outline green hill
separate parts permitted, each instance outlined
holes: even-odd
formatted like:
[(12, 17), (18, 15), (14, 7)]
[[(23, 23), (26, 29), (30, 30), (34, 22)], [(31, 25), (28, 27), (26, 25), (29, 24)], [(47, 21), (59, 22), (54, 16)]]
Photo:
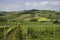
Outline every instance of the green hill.
[(0, 12), (0, 40), (60, 40), (60, 12), (55, 11), (43, 10), (31, 9), (33, 10), (28, 10), (13, 12)]
[(15, 12), (0, 12), (0, 22), (5, 21), (6, 22), (10, 21), (11, 22), (20, 22), (20, 20), (27, 21), (29, 21), (33, 19), (34, 18), (45, 17), (45, 18), (54, 19), (59, 19), (60, 21), (60, 12), (54, 11), (43, 10), (39, 10), (34, 9), (30, 10), (27, 10)]

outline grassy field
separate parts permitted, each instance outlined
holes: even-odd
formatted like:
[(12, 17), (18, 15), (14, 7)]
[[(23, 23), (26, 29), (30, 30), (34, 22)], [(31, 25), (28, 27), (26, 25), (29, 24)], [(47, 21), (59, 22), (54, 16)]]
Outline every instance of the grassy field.
[[(0, 32), (2, 35), (0, 37), (1, 40), (4, 40), (4, 36), (5, 37), (5, 40), (56, 40), (60, 40), (60, 25), (58, 24), (54, 24), (51, 22), (41, 22), (43, 23), (37, 22), (23, 22), (22, 24), (18, 22), (2, 22), (1, 24), (0, 22), (1, 27), (0, 25)], [(4, 29), (6, 30), (1, 30)], [(6, 35), (4, 35), (4, 34), (5, 34)]]

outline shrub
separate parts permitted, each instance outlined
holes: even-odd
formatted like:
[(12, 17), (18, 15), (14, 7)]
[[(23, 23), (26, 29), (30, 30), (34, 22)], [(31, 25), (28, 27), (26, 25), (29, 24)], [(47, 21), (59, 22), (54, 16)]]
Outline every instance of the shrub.
[(33, 19), (29, 21), (33, 22), (37, 22), (37, 20), (35, 19)]
[(56, 23), (60, 23), (58, 22), (60, 21), (56, 20), (52, 22), (55, 24)]

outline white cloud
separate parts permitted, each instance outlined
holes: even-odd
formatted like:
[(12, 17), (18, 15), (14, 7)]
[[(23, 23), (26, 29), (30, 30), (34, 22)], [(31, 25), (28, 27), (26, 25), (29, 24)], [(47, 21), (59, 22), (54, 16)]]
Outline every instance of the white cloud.
[(59, 6), (60, 5), (60, 1), (53, 1), (55, 2), (50, 2), (51, 4), (55, 6)]
[(26, 2), (25, 5), (37, 7), (35, 6), (38, 6), (38, 3), (36, 2)]
[(41, 6), (47, 6), (49, 5), (52, 6), (50, 5), (55, 6), (60, 6), (60, 1), (44, 1), (40, 2), (26, 2), (25, 5), (34, 7)]
[(44, 6), (48, 4), (50, 2), (46, 1), (42, 1), (44, 2), (26, 2), (25, 5), (30, 6), (36, 7), (39, 6)]
[(43, 6), (44, 6), (48, 4), (50, 2), (48, 1), (44, 1), (39, 4)]
[(13, 4), (9, 4), (11, 5), (1, 5), (0, 7), (1, 9), (0, 10), (5, 11), (15, 11), (19, 9), (20, 7), (21, 9), (21, 5)]
[(25, 5), (31, 5), (31, 3), (30, 2), (26, 2)]
[(39, 3), (35, 2), (34, 1), (31, 5), (35, 7), (39, 5)]

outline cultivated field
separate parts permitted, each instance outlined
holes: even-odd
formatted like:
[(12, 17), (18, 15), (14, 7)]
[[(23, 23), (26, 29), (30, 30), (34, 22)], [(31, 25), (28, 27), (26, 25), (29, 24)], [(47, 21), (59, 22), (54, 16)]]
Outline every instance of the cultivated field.
[(0, 34), (0, 40), (60, 40), (60, 25), (58, 24), (54, 24), (51, 22), (41, 22), (43, 23), (39, 22), (23, 22), (22, 24), (18, 22), (3, 22), (1, 23), (0, 24), (0, 32), (1, 36)]

